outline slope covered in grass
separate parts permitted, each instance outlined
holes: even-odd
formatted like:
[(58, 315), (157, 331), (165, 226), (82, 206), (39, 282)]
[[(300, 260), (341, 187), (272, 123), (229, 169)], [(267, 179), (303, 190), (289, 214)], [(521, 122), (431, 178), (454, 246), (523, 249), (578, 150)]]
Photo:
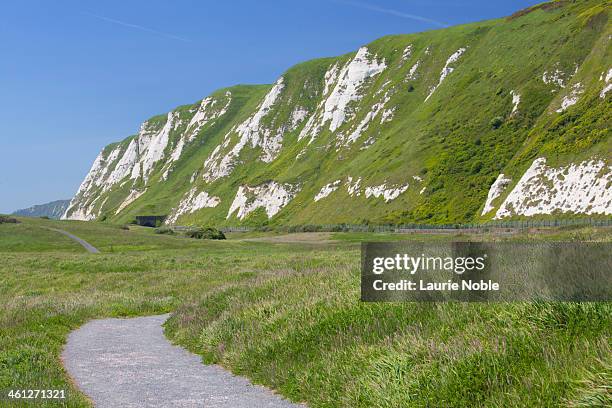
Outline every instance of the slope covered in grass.
[[(415, 34), (386, 36), (346, 55), (304, 62), (287, 70), (273, 85), (237, 86), (218, 91), (199, 102), (144, 121), (138, 134), (104, 148), (66, 213), (67, 218), (129, 221), (137, 215), (168, 214), (168, 224), (274, 225), (381, 222), (457, 223), (526, 216), (610, 215), (612, 210), (612, 174), (609, 120), (612, 80), (610, 2), (597, 0), (569, 1), (561, 0), (524, 10), (510, 17)], [(546, 167), (531, 167), (545, 159)]]

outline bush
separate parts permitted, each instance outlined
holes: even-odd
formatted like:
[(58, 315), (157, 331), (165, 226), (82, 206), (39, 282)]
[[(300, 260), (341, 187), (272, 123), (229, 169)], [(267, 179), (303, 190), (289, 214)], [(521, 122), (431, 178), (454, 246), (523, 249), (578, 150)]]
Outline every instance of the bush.
[(51, 219), (47, 216), (41, 216), (38, 218), (48, 220)]
[(210, 227), (204, 228), (198, 228), (186, 231), (185, 235), (190, 238), (199, 239), (225, 240), (226, 238), (223, 232), (214, 228)]
[(497, 116), (490, 121), (490, 124), (493, 129), (498, 129), (503, 123), (503, 118), (499, 116)]
[(162, 234), (173, 235), (175, 234), (174, 230), (168, 227), (159, 227), (161, 228), (156, 228), (155, 231), (156, 234)]
[(129, 230), (129, 226), (127, 225), (121, 225), (119, 228), (122, 230)]
[(12, 223), (16, 224), (21, 222), (16, 219), (11, 217), (0, 215), (0, 224), (5, 223)]

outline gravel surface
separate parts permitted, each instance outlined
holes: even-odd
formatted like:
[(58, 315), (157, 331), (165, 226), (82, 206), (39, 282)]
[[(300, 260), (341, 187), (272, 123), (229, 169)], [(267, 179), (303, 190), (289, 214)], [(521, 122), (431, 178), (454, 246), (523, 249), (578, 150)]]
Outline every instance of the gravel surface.
[(200, 357), (170, 343), (163, 334), (162, 325), (169, 315), (124, 319), (107, 319), (91, 321), (70, 334), (62, 356), (66, 369), (80, 389), (100, 408), (111, 407), (133, 408), (160, 407), (230, 407), (234, 408), (299, 407), (304, 406), (291, 403), (264, 387), (251, 384), (247, 378), (235, 376), (218, 366), (202, 364)]
[(92, 245), (90, 244), (86, 241), (66, 231), (58, 229), (52, 228), (46, 228), (48, 229), (65, 235), (77, 242), (85, 248), (88, 252), (93, 253), (99, 253), (100, 251)]

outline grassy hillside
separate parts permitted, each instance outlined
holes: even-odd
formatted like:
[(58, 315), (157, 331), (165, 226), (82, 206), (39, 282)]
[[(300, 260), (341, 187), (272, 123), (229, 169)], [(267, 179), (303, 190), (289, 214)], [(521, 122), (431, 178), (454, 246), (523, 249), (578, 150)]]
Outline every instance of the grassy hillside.
[[(219, 90), (201, 103), (179, 107), (168, 115), (157, 116), (145, 122), (136, 138), (140, 149), (131, 161), (121, 163), (134, 136), (104, 149), (99, 171), (93, 171), (92, 185), (80, 190), (66, 215), (84, 219), (107, 219), (124, 223), (143, 214), (171, 214), (173, 223), (231, 225), (385, 222), (455, 223), (491, 220), (495, 212), (482, 213), (491, 185), (502, 172), (510, 181), (491, 203), (497, 210), (535, 159), (543, 157), (553, 169), (594, 159), (604, 161), (599, 180), (612, 182), (609, 96), (611, 48), (610, 1), (593, 0), (571, 1), (562, 0), (523, 10), (510, 17), (415, 34), (388, 36), (372, 42), (359, 51), (338, 57), (309, 61), (290, 68), (274, 85), (240, 86)], [(536, 211), (536, 216), (574, 216), (582, 214), (609, 214), (609, 208), (596, 210), (555, 207), (553, 211)], [(117, 179), (108, 176), (123, 165), (130, 169)], [(327, 186), (330, 191), (323, 199), (314, 200)], [(179, 158), (172, 158), (181, 146)]]
[[(273, 235), (243, 240), (235, 235), (225, 242), (203, 241), (155, 234), (149, 229), (123, 230), (116, 225), (24, 219), (21, 224), (0, 224), (0, 255), (2, 259), (0, 292), (0, 388), (68, 389), (67, 407), (86, 407), (90, 403), (73, 388), (58, 358), (68, 333), (91, 318), (174, 313), (165, 330), (170, 339), (202, 355), (205, 362), (214, 362), (271, 387), (295, 401), (304, 401), (313, 407), (382, 407), (442, 405), (451, 407), (600, 406), (610, 403), (611, 353), (609, 341), (612, 315), (609, 303), (417, 304), (365, 304), (359, 301), (359, 240), (429, 239), (496, 240), (495, 236), (356, 234), (313, 235), (308, 241)], [(611, 231), (573, 228), (534, 236), (520, 235), (511, 239), (592, 240), (611, 242)], [(78, 245), (41, 227), (61, 228), (78, 235), (102, 250), (102, 254), (88, 254)], [(52, 402), (41, 402), (36, 406), (51, 406)]]

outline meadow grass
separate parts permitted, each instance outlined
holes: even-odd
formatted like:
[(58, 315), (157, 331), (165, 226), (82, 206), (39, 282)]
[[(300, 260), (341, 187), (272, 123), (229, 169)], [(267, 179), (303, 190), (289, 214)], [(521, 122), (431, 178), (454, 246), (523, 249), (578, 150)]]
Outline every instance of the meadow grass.
[[(455, 407), (596, 406), (610, 403), (612, 309), (609, 303), (531, 303), (489, 304), (363, 303), (359, 301), (359, 239), (420, 238), (416, 236), (333, 234), (335, 245), (241, 240), (238, 233), (225, 242), (193, 240), (156, 234), (149, 229), (123, 230), (114, 225), (22, 219), (22, 225), (0, 225), (0, 301), (4, 306), (0, 316), (0, 388), (57, 388), (69, 390), (65, 407), (90, 406), (90, 402), (72, 386), (59, 358), (68, 333), (93, 318), (174, 313), (166, 325), (167, 337), (203, 357), (204, 362), (218, 364), (276, 390), (293, 401), (303, 401), (314, 407), (348, 407), (451, 406)], [(555, 230), (538, 238), (611, 240), (608, 230), (582, 229)], [(70, 231), (103, 250), (101, 254), (92, 254), (41, 227), (50, 226)], [(466, 236), (432, 236), (426, 239), (462, 239)], [(53, 406), (48, 400), (36, 405)], [(529, 234), (511, 238), (529, 239)]]

